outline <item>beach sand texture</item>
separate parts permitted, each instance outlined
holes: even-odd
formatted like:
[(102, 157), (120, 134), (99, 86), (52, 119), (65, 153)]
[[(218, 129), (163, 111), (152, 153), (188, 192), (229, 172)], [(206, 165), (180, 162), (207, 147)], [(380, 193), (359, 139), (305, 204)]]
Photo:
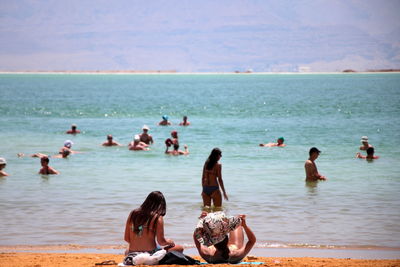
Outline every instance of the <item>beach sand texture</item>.
[[(65, 253), (2, 253), (0, 256), (0, 266), (7, 267), (20, 267), (24, 266), (28, 267), (43, 267), (66, 266), (74, 266), (78, 267), (97, 266), (94, 264), (106, 261), (113, 260), (117, 263), (123, 262), (123, 255), (107, 254), (87, 254)], [(330, 267), (347, 266), (351, 267), (354, 266), (389, 267), (400, 266), (400, 259), (394, 260), (370, 260), (348, 259), (320, 258), (311, 258), (307, 257), (295, 258), (277, 258), (253, 257), (250, 259), (246, 258), (244, 261), (249, 262), (254, 261), (261, 262), (265, 262), (265, 264), (253, 266), (319, 266)], [(225, 267), (232, 266), (228, 264), (216, 264), (212, 266)], [(164, 266), (180, 266), (178, 265), (161, 265)], [(113, 267), (118, 265), (109, 265)], [(199, 257), (195, 257), (193, 258), (200, 259)], [(252, 265), (244, 265), (248, 267)]]

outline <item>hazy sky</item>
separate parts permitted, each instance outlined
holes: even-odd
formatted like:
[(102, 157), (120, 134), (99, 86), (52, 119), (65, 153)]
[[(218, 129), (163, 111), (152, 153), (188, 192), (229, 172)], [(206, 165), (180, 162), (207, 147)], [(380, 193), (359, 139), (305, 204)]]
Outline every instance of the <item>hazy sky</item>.
[(380, 0), (375, 1), (363, 0), (265, 1), (204, 0), (128, 1), (43, 0), (39, 1), (0, 0), (0, 70), (166, 70), (189, 71), (230, 71), (252, 69), (256, 71), (292, 71), (301, 66), (308, 66), (313, 71), (335, 71), (349, 68), (360, 70), (383, 68), (400, 68), (400, 1)]

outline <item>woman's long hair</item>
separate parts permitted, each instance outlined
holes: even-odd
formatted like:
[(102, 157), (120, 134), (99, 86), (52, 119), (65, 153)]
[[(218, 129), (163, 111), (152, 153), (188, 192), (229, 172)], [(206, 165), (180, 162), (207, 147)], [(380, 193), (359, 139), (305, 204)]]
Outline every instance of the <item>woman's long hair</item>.
[(221, 252), (221, 255), (224, 260), (228, 260), (229, 259), (229, 255), (230, 251), (228, 246), (228, 242), (229, 240), (228, 235), (227, 235), (224, 240), (214, 245), (214, 246), (217, 250)]
[(158, 217), (160, 216), (165, 216), (166, 212), (166, 203), (165, 199), (163, 195), (160, 191), (152, 191), (147, 197), (140, 207), (132, 211), (131, 215), (131, 219), (130, 219), (133, 224), (134, 228), (133, 229), (136, 234), (137, 234), (142, 230), (138, 227), (148, 226), (154, 216), (157, 216), (155, 220), (153, 228), (155, 229)]
[(220, 149), (218, 148), (214, 148), (211, 152), (211, 153), (206, 161), (206, 169), (208, 170), (212, 170), (216, 163), (218, 162), (219, 156), (221, 156), (222, 153)]

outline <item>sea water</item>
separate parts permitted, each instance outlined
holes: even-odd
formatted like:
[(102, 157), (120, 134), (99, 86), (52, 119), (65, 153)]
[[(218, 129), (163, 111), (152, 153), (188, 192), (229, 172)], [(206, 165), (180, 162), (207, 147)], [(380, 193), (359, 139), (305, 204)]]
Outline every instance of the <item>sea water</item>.
[[(222, 203), (229, 215), (246, 214), (248, 224), (257, 236), (257, 247), (400, 247), (400, 74), (364, 74), (214, 75), (165, 75), (1, 74), (0, 79), (0, 156), (8, 160), (6, 170), (11, 176), (0, 179), (0, 245), (51, 245), (68, 244), (91, 245), (123, 245), (124, 226), (129, 212), (140, 205), (151, 191), (158, 190), (164, 193), (167, 203), (165, 222), (166, 236), (178, 243), (193, 246), (192, 236), (201, 208), (201, 177), (203, 164), (214, 147), (222, 149), (222, 174), (229, 200)], [(40, 159), (28, 157), (33, 153), (56, 154), (67, 138), (74, 142), (73, 150), (84, 152), (65, 159), (51, 159), (50, 166), (60, 171), (61, 175), (47, 176), (39, 175)], [(304, 164), (311, 146), (317, 146), (322, 152), (316, 163), (320, 172), (329, 180), (313, 184), (305, 184)], [(128, 151), (127, 145), (145, 124), (149, 126), (155, 142), (150, 151)], [(166, 156), (164, 141), (173, 129), (178, 131), (180, 143), (189, 145), (190, 156)], [(355, 158), (363, 135), (367, 135), (379, 159), (372, 162)], [(285, 138), (286, 147), (259, 147), (260, 143), (275, 142), (281, 135)], [(109, 133), (124, 147), (101, 147)], [(75, 136), (64, 134), (74, 122), (82, 132)], [(168, 115), (173, 126), (156, 126), (164, 114)], [(185, 114), (192, 124), (187, 127), (177, 126)], [(24, 153), (26, 157), (18, 158), (16, 153)]]

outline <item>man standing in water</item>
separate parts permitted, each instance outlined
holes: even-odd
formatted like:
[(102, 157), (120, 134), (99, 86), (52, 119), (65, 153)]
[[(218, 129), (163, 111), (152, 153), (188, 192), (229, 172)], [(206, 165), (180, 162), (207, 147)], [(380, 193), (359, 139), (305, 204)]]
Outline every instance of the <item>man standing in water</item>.
[(366, 136), (362, 136), (361, 140), (360, 140), (362, 144), (359, 149), (362, 150), (366, 150), (371, 147), (373, 146), (370, 143), (369, 145), (368, 137)]
[(148, 145), (153, 144), (154, 142), (152, 137), (149, 133), (148, 135), (149, 127), (146, 125), (145, 125), (142, 127), (143, 133), (139, 135), (140, 137), (140, 141)]
[(318, 173), (318, 171), (315, 161), (318, 157), (321, 151), (319, 151), (316, 147), (312, 147), (309, 152), (309, 159), (305, 162), (306, 180), (308, 182), (322, 180), (326, 180), (327, 178)]

